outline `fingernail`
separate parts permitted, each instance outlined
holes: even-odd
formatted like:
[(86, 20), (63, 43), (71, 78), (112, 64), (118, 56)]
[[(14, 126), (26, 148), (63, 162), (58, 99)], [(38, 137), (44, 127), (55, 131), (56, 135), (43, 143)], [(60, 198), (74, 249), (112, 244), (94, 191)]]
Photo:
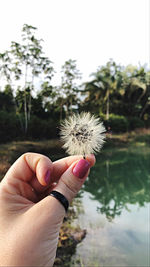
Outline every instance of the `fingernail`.
[(87, 160), (81, 159), (76, 165), (73, 169), (73, 174), (79, 178), (82, 179), (86, 174), (90, 167), (90, 165), (88, 161)]
[(50, 170), (48, 170), (45, 175), (45, 179), (44, 177), (46, 184), (48, 184), (50, 183)]

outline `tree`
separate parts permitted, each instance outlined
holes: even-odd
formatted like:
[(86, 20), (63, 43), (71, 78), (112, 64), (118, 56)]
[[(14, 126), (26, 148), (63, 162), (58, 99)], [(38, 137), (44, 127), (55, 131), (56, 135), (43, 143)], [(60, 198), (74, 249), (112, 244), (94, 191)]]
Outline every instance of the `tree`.
[(121, 66), (117, 64), (111, 60), (104, 66), (98, 68), (97, 72), (93, 73), (94, 79), (89, 82), (85, 83), (85, 88), (84, 92), (87, 96), (84, 101), (83, 106), (84, 107), (97, 114), (106, 114), (106, 120), (109, 120), (109, 116), (110, 112), (114, 114), (126, 116), (128, 118), (137, 117), (139, 120), (144, 118), (145, 114), (149, 117), (148, 112), (150, 108), (150, 86), (149, 71), (146, 70), (145, 67), (141, 66), (138, 67), (130, 65), (126, 67)]
[(78, 94), (77, 96), (78, 91), (78, 87), (76, 81), (81, 78), (81, 74), (77, 68), (76, 61), (77, 60), (73, 60), (69, 59), (69, 60), (65, 62), (66, 63), (62, 66), (62, 70), (61, 71), (63, 75), (62, 75), (60, 88), (61, 92), (60, 91), (61, 95), (62, 101), (61, 105), (65, 107), (66, 114), (67, 116), (71, 114), (72, 114), (72, 109), (74, 104), (76, 106), (78, 103)]
[(85, 90), (88, 94), (87, 98), (84, 101), (90, 103), (90, 106), (94, 106), (98, 112), (106, 113), (106, 117), (107, 121), (109, 119), (110, 107), (110, 97), (114, 92), (117, 88), (119, 84), (119, 79), (117, 76), (120, 70), (120, 66), (117, 66), (115, 62), (111, 60), (106, 64), (107, 65), (98, 68), (97, 72), (96, 72), (91, 75), (95, 78), (92, 81), (85, 83)]
[(45, 117), (49, 117), (47, 116), (51, 115), (55, 113), (55, 104), (57, 100), (58, 94), (57, 87), (53, 86), (47, 81), (46, 81), (41, 84), (41, 91), (38, 93), (37, 97), (39, 100), (40, 98), (42, 102), (42, 106), (43, 108), (45, 113)]
[(122, 81), (120, 89), (118, 92), (120, 95), (120, 110), (119, 108), (120, 114), (121, 114), (128, 117), (135, 117), (142, 118), (141, 114), (140, 116), (142, 109), (143, 111), (143, 104), (144, 106), (146, 101), (147, 103), (147, 82), (146, 80), (147, 72), (145, 68), (141, 66), (137, 67), (136, 66), (128, 65), (127, 67), (123, 68), (121, 73)]
[(12, 41), (10, 50), (0, 55), (1, 63), (2, 63), (0, 71), (6, 78), (9, 82), (13, 80), (13, 76), (20, 83), (16, 83), (16, 87), (20, 86), (20, 88), (23, 92), (23, 99), (24, 113), (25, 121), (24, 130), (26, 135), (28, 128), (28, 123), (30, 120), (32, 103), (31, 105), (32, 93), (35, 87), (35, 78), (41, 76), (42, 79), (44, 79), (50, 83), (53, 76), (54, 70), (52, 66), (52, 62), (44, 54), (43, 49), (41, 44), (42, 40), (36, 38), (35, 34), (36, 28), (30, 25), (24, 24), (22, 31), (22, 42), (20, 43)]
[(146, 91), (142, 99), (141, 98), (142, 102), (142, 109), (140, 114), (140, 118), (141, 118), (145, 117), (143, 116), (146, 115), (145, 118), (147, 120), (149, 119), (150, 121), (150, 71), (149, 71), (145, 73), (145, 77)]

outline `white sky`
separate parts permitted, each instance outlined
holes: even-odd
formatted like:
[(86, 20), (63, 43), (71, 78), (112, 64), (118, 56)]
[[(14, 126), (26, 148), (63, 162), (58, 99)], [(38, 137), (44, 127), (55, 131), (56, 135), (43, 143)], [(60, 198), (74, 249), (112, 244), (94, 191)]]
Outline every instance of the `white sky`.
[(39, 37), (44, 39), (44, 49), (47, 55), (54, 63), (54, 67), (60, 77), (60, 68), (67, 59), (76, 59), (79, 70), (83, 73), (83, 80), (86, 80), (91, 73), (96, 71), (98, 66), (104, 64), (111, 58), (123, 65), (131, 64), (138, 65), (138, 63), (144, 64), (149, 62), (149, 46), (150, 48), (149, 35), (150, 28), (149, 23), (149, 0), (41, 0), (0, 0), (0, 52), (9, 48), (10, 42), (19, 40), (23, 24), (26, 23), (38, 28)]

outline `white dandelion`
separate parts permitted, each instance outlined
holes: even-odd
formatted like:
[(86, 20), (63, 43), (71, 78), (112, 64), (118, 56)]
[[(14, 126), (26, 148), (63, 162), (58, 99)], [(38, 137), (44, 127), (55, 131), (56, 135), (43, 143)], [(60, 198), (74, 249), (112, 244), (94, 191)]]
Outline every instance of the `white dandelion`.
[(73, 155), (82, 155), (85, 157), (86, 154), (96, 153), (99, 152), (104, 142), (105, 136), (105, 132), (106, 132), (105, 128), (100, 120), (93, 115), (89, 114), (91, 113), (82, 112), (81, 114), (75, 114), (64, 121), (61, 126), (61, 130), (60, 135), (62, 140), (64, 144), (63, 147), (67, 152), (68, 154)]

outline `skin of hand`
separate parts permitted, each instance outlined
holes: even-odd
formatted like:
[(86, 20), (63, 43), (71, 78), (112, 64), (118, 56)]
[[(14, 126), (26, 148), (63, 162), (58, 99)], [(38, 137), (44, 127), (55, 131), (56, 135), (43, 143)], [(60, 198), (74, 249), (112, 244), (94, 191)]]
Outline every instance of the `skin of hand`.
[(47, 157), (43, 155), (34, 153), (26, 153), (21, 156), (10, 168), (0, 184), (0, 266), (49, 266), (53, 266), (58, 242), (59, 232), (66, 211), (60, 202), (48, 194), (54, 189), (61, 193), (71, 202), (83, 184), (89, 174), (89, 170), (95, 163), (95, 159), (94, 155), (88, 155), (85, 161), (82, 156), (72, 156), (61, 159), (57, 161), (53, 162)]

